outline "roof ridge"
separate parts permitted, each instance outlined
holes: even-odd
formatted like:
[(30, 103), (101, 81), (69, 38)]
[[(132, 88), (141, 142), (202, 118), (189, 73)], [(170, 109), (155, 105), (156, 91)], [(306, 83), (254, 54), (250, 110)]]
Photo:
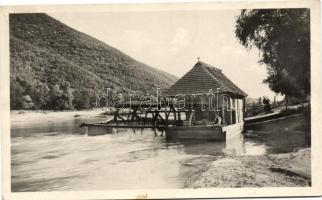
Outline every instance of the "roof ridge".
[[(208, 68), (207, 70), (207, 66), (201, 65), (199, 66), (203, 67), (204, 70), (218, 83), (221, 87), (222, 88), (224, 89), (225, 87), (222, 82), (217, 79), (213, 74), (213, 73), (210, 72)], [(218, 68), (212, 67), (216, 69)], [(205, 64), (207, 65), (206, 62)], [(221, 73), (221, 70), (220, 71)]]
[(191, 69), (178, 80), (169, 88), (164, 92), (170, 95), (183, 94), (189, 94), (197, 92), (205, 93), (205, 92), (209, 93), (209, 89), (217, 90), (215, 89), (219, 88), (221, 92), (226, 92), (234, 94), (241, 96), (246, 96), (248, 95), (244, 92), (236, 85), (222, 73), (222, 70), (202, 62), (198, 61), (192, 69)]
[(204, 66), (205, 67), (211, 68), (214, 69), (219, 72), (222, 73), (222, 69), (220, 69), (211, 65), (201, 61), (198, 61), (197, 65), (199, 62), (199, 64)]

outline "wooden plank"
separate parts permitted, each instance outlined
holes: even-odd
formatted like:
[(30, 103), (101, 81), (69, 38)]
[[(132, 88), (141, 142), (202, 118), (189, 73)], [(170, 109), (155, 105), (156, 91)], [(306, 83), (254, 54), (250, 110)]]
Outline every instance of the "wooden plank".
[(175, 127), (167, 127), (165, 128), (166, 132), (166, 137), (169, 139), (194, 139), (213, 140), (221, 140), (219, 141), (225, 140), (226, 136), (222, 131), (222, 127), (220, 126), (206, 127), (207, 126), (191, 127), (185, 127), (177, 126)]
[(130, 125), (114, 124), (88, 124), (84, 123), (80, 126), (84, 127), (82, 126), (93, 127), (98, 127), (115, 128), (155, 128), (155, 126), (151, 125)]

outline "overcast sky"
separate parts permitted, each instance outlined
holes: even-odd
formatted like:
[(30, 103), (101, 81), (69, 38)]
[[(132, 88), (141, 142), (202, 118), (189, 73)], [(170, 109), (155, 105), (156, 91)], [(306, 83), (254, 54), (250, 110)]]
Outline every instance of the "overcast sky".
[(93, 13), (49, 13), (53, 17), (75, 29), (88, 34), (122, 51), (132, 57), (146, 64), (180, 77), (190, 70), (197, 61), (197, 57), (200, 57), (202, 61), (221, 69), (225, 75), (229, 78), (251, 97), (267, 96), (273, 98), (275, 94), (269, 90), (267, 85), (261, 84), (266, 75), (266, 66), (258, 64), (259, 56), (259, 52), (255, 50), (248, 51), (239, 43), (234, 34), (235, 22), (240, 10), (219, 10), (217, 11), (182, 11), (138, 12), (115, 12)]

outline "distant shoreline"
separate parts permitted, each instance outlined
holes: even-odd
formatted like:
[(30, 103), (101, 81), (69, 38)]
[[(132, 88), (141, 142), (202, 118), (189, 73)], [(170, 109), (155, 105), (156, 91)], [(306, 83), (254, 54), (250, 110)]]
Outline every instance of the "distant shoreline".
[(69, 113), (76, 112), (82, 112), (99, 111), (104, 111), (104, 109), (86, 109), (82, 110), (10, 110), (10, 113), (13, 114), (18, 114), (35, 113), (41, 113), (45, 114), (55, 112), (55, 113), (62, 112), (71, 112)]
[(61, 111), (41, 110), (11, 110), (10, 113), (10, 121), (12, 126), (19, 123), (28, 122), (29, 124), (38, 123), (39, 121), (58, 120), (67, 120), (75, 118), (92, 117), (101, 115), (102, 111), (104, 110), (95, 109), (91, 110), (65, 110)]

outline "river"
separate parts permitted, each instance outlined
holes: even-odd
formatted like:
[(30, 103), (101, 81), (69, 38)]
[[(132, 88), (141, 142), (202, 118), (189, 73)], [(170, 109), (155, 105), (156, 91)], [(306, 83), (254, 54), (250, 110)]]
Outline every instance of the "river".
[[(232, 156), (258, 156), (273, 153), (280, 153), (291, 152), (296, 148), (304, 147), (308, 145), (307, 141), (301, 136), (291, 142), (276, 143), (257, 136), (246, 137), (242, 135), (223, 142), (205, 141), (195, 141), (167, 142), (163, 136), (155, 136), (154, 132), (148, 129), (144, 130), (123, 129), (115, 131), (115, 134), (90, 137), (86, 132), (86, 128), (79, 128), (78, 125), (82, 122), (95, 122), (108, 119), (97, 115), (98, 111), (75, 111), (71, 112), (26, 113), (20, 114), (14, 111), (11, 115), (11, 168), (12, 192), (33, 191), (76, 191), (122, 189), (174, 189), (187, 187), (187, 178), (203, 170), (206, 165), (213, 161), (213, 157), (222, 158)], [(286, 142), (289, 135), (282, 135)]]

